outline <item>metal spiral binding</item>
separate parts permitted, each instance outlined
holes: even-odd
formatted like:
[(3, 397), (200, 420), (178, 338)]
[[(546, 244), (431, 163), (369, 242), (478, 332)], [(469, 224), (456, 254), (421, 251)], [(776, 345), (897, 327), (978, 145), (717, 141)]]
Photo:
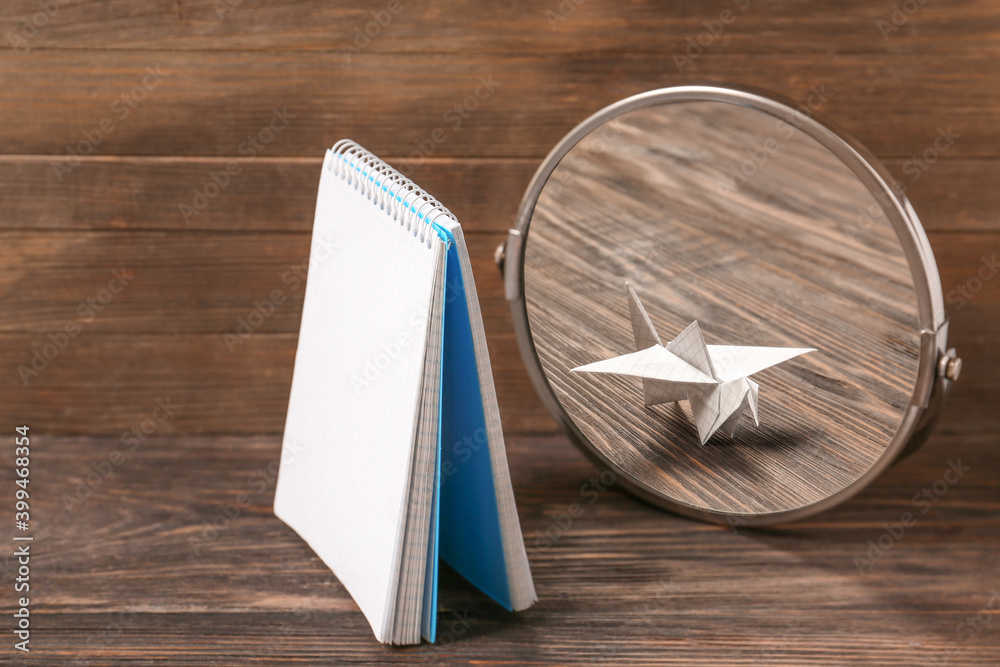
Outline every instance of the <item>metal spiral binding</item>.
[(337, 158), (329, 163), (329, 169), (343, 179), (384, 211), (421, 242), (432, 248), (432, 239), (438, 234), (433, 227), (435, 223), (443, 218), (456, 219), (450, 211), (412, 181), (352, 140), (342, 139), (335, 144), (331, 150)]

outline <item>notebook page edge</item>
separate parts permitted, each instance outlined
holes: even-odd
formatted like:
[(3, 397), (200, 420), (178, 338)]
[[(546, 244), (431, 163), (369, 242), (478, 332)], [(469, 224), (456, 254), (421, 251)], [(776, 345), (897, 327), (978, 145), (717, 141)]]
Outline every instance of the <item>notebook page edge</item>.
[(527, 609), (538, 600), (531, 573), (512, 486), (507, 459), (498, 404), (481, 311), (470, 259), (462, 228), (458, 221), (449, 219), (443, 223), (453, 235), (458, 253), (472, 333), (484, 415), (486, 423), (488, 444), (493, 472), (495, 495), (498, 505), (511, 602), (515, 612)]

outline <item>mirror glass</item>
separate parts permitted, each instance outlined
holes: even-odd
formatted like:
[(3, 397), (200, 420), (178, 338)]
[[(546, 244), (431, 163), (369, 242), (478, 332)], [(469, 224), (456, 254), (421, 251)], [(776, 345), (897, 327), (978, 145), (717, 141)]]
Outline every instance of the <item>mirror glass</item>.
[[(718, 513), (763, 514), (791, 511), (817, 503), (853, 484), (880, 459), (899, 428), (916, 380), (919, 358), (918, 307), (909, 265), (897, 235), (874, 195), (839, 158), (803, 131), (762, 111), (722, 101), (681, 101), (628, 110), (592, 131), (569, 151), (547, 179), (532, 213), (524, 253), (524, 291), (529, 330), (542, 372), (574, 428), (593, 452), (669, 503)], [(760, 427), (746, 413), (732, 439), (720, 431), (702, 447), (687, 402), (644, 407), (639, 378), (570, 373), (574, 367), (634, 351), (625, 282), (634, 286), (664, 344), (697, 319), (708, 344), (814, 347), (816, 351), (752, 376), (760, 385)]]

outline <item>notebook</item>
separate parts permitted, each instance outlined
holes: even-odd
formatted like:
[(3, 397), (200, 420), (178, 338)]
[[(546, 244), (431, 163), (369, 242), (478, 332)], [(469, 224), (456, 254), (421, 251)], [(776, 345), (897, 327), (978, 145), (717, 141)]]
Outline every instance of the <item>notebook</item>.
[(439, 558), (508, 610), (523, 610), (537, 601), (514, 502), (481, 314), (464, 236), (456, 217), (424, 191), (357, 143), (344, 139), (326, 153), (318, 193), (307, 282), (274, 504), (275, 514), (296, 531), (332, 570), (354, 598), (381, 643), (410, 644), (435, 640)]

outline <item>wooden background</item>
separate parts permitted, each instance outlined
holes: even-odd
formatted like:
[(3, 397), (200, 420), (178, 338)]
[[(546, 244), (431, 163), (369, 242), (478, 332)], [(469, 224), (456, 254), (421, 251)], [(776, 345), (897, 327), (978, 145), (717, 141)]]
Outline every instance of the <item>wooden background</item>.
[[(545, 662), (776, 663), (865, 659), (883, 664), (973, 664), (997, 658), (1000, 624), (987, 608), (1000, 581), (998, 496), (1000, 282), (983, 263), (1000, 250), (1000, 85), (1000, 11), (992, 0), (910, 3), (911, 16), (884, 2), (618, 2), (402, 3), (364, 48), (342, 50), (377, 15), (385, 21), (388, 2), (347, 3), (238, 0), (8, 0), (0, 8), (0, 293), (0, 410), (6, 428), (28, 422), (38, 445), (36, 519), (51, 532), (37, 559), (37, 664), (163, 663), (248, 664), (470, 660)], [(805, 104), (816, 89), (830, 98), (818, 108), (870, 147), (901, 180), (928, 230), (952, 313), (951, 340), (967, 363), (947, 414), (929, 447), (847, 505), (781, 532), (755, 533), (700, 525), (652, 509), (612, 489), (554, 543), (531, 554), (541, 603), (521, 617), (500, 614), (455, 581), (444, 611), (471, 609), (481, 620), (446, 644), (396, 652), (376, 647), (353, 603), (302, 543), (269, 514), (271, 480), (232, 526), (199, 553), (190, 544), (246, 486), (248, 476), (277, 458), (303, 291), (290, 277), (305, 258), (322, 150), (348, 136), (403, 167), (421, 149), (410, 175), (457, 213), (467, 231), (486, 322), (524, 531), (529, 544), (542, 535), (595, 472), (557, 435), (522, 370), (492, 255), (534, 170), (559, 138), (591, 112), (635, 92), (695, 80), (727, 81), (768, 88)], [(957, 458), (974, 468), (863, 576), (852, 562)], [(86, 477), (117, 446), (122, 432), (146, 424), (155, 430), (133, 459), (93, 486)], [(224, 338), (277, 288), (288, 298), (231, 352)], [(80, 332), (26, 385), (19, 371), (57, 332), (76, 325)], [(232, 160), (241, 170), (189, 221), (180, 213)], [(289, 122), (249, 161), (239, 145), (268, 126), (277, 108)], [(925, 171), (910, 161), (932, 146), (941, 129), (959, 136)], [(98, 314), (90, 304), (123, 268), (132, 279)], [(703, 49), (679, 71), (674, 60), (702, 33)], [(100, 137), (91, 154), (68, 163), (67, 147)], [(163, 422), (150, 422), (158, 399), (180, 406)], [(0, 488), (9, 489), (11, 457), (3, 456)], [(90, 492), (83, 506), (63, 508), (81, 490)], [(457, 104), (478, 107), (464, 118), (448, 112)], [(667, 597), (655, 595), (663, 579), (672, 581)]]

